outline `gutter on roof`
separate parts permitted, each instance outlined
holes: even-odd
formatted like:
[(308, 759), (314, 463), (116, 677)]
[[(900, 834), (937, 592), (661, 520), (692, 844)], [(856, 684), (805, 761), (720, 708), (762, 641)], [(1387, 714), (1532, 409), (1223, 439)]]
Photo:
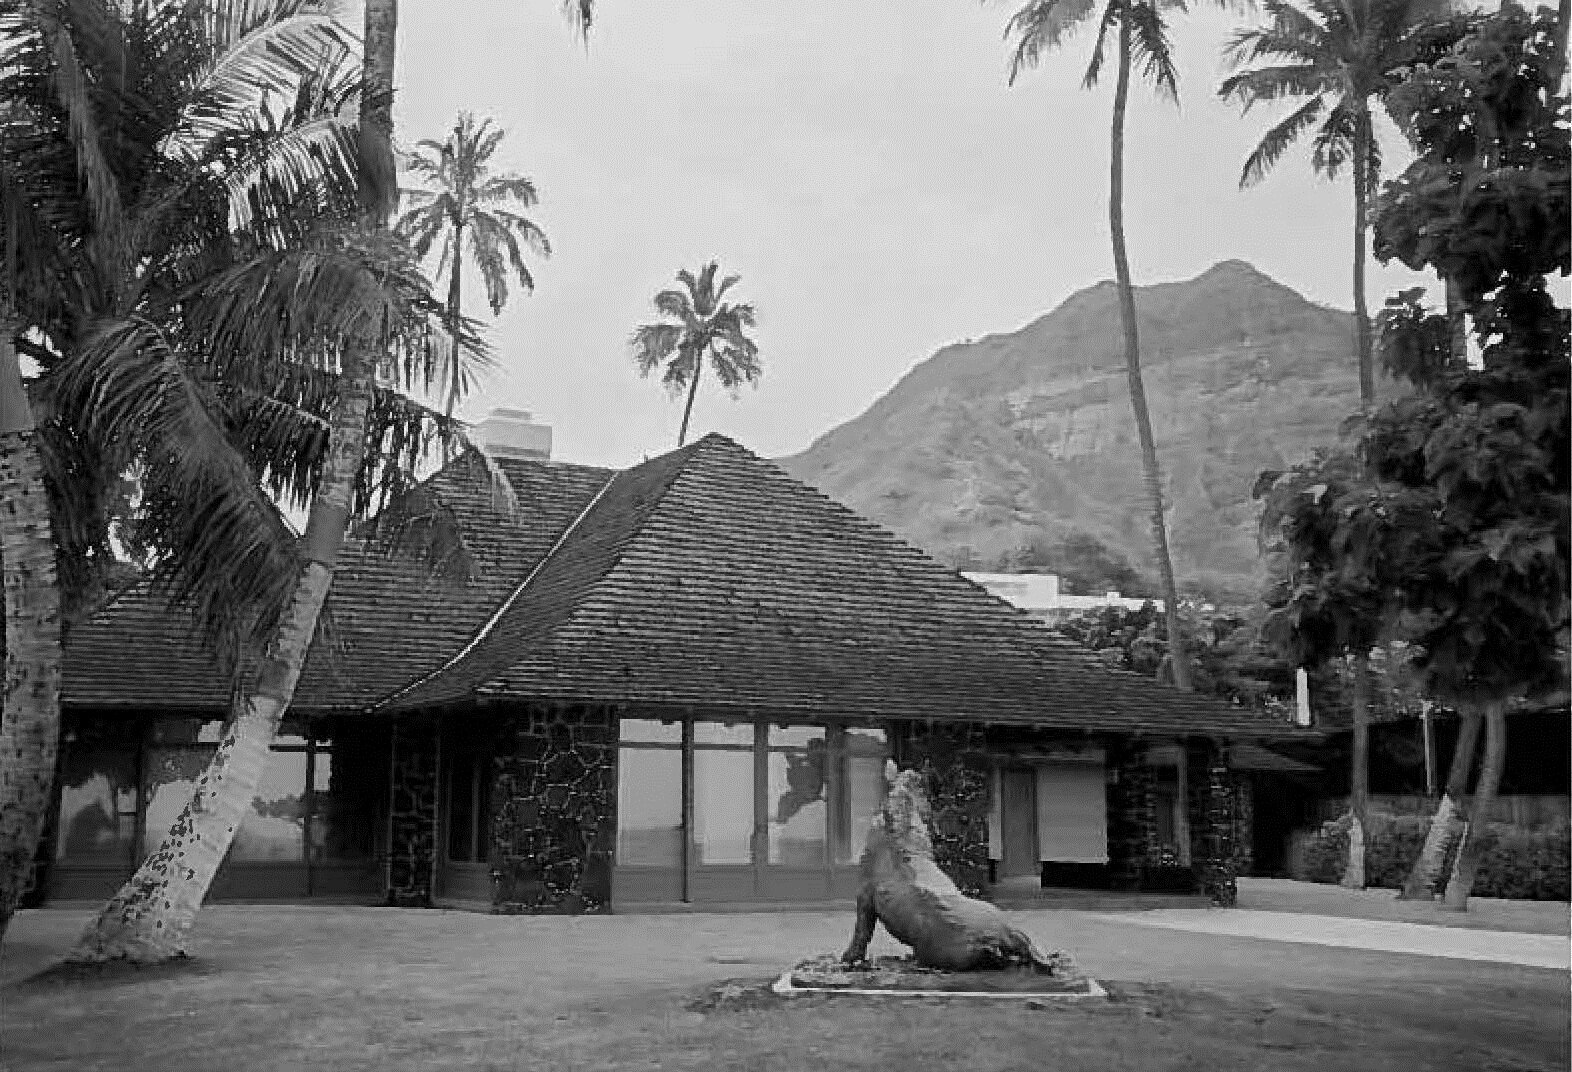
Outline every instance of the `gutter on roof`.
[(465, 658), (481, 644), (544, 568), (609, 490), (621, 472), (615, 470), (579, 513), (564, 529), (548, 550), (468, 642), (442, 665), (371, 705), (366, 710), (377, 711), (393, 703), (450, 670)]

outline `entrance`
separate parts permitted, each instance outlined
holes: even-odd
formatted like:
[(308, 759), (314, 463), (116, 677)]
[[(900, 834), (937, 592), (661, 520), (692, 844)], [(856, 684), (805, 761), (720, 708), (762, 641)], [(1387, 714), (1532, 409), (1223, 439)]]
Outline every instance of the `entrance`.
[(1040, 875), (1037, 829), (1036, 774), (1032, 767), (1008, 767), (1001, 768), (1001, 807), (1000, 812), (1002, 851), (1000, 877), (1005, 878)]

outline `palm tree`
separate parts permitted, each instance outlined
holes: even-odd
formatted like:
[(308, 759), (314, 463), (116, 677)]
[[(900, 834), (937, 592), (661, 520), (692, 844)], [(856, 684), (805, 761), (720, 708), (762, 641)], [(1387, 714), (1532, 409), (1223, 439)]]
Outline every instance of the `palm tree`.
[(1289, 99), (1303, 101), (1289, 115), (1271, 128), (1246, 160), (1239, 180), (1242, 188), (1259, 182), (1298, 138), (1313, 128), (1312, 167), (1331, 180), (1348, 168), (1354, 179), (1353, 296), (1361, 409), (1368, 411), (1374, 403), (1372, 337), (1365, 296), (1365, 269), (1369, 204), (1380, 179), (1381, 151), (1372, 125), (1372, 105), (1382, 100), (1414, 56), (1413, 31), (1445, 7), (1441, 0), (1299, 0), (1262, 0), (1269, 20), (1266, 25), (1239, 31), (1224, 52), (1234, 71), (1217, 90), (1222, 99), (1238, 101), (1246, 112), (1257, 103)]
[[(447, 141), (422, 140), (406, 164), (409, 170), (436, 188), (401, 190), (411, 205), (398, 220), (397, 231), (410, 243), (416, 257), (424, 260), (440, 237), (442, 243), (437, 275), (446, 267), (449, 273), (448, 312), (451, 324), (457, 325), (461, 317), (461, 281), (464, 256), (468, 252), (480, 269), (490, 310), (497, 316), (507, 302), (509, 267), (525, 291), (533, 291), (533, 279), (523, 257), (523, 246), (542, 257), (550, 256), (550, 244), (539, 227), (520, 212), (536, 205), (538, 193), (530, 179), (514, 174), (492, 175), (489, 162), (505, 132), (491, 129), (490, 118), (477, 123), (471, 113), (461, 112)], [(450, 413), (462, 386), (455, 378), (448, 386), (447, 409)], [(455, 374), (461, 366), (455, 361), (449, 370)]]
[[(386, 230), (397, 195), (392, 144), (392, 93), (397, 19), (397, 0), (365, 0), (359, 99), (358, 150), (359, 234), (344, 247), (343, 234), (331, 230), (323, 248), (287, 249), (237, 267), (202, 300), (191, 302), (198, 334), (218, 353), (228, 344), (244, 353), (287, 354), (317, 370), (327, 364), (331, 382), (305, 391), (329, 402), (326, 437), (287, 602), (209, 766), (163, 842), (85, 930), (71, 957), (77, 960), (161, 960), (182, 955), (184, 941), (259, 782), (269, 749), (287, 710), (333, 579), (334, 567), (349, 520), (368, 498), (356, 488), (364, 476), (367, 443), (376, 440), (372, 410), (383, 406), (375, 380), (379, 367), (401, 376), (403, 383), (430, 382), (438, 361), (458, 361), (462, 349), (443, 347), (432, 322), (454, 326), (445, 309), (423, 300), (423, 281)], [(308, 279), (322, 296), (336, 291), (340, 304), (314, 304), (316, 319), (283, 315)], [(574, 26), (587, 33), (592, 0), (573, 0), (563, 6)], [(467, 373), (451, 372), (450, 382), (469, 383)]]
[[(56, 364), (81, 353), (99, 318), (141, 312), (159, 301), (164, 269), (202, 246), (196, 228), (238, 205), (244, 214), (301, 194), (294, 180), (341, 170), (343, 134), (332, 122), (278, 124), (280, 115), (253, 107), (271, 91), (297, 96), (296, 119), (331, 81), (333, 60), (348, 44), (328, 18), (301, 2), (211, 13), (172, 3), (124, 6), (104, 3), (10, 5), (0, 17), (0, 107), (4, 108), (0, 171), (6, 262), (0, 336), (0, 463), (7, 509), (0, 514), (7, 601), (7, 669), (0, 756), (0, 934), (24, 888), (50, 790), (59, 724), (58, 685), (61, 594), (55, 556), (70, 564), (73, 533), (93, 528), (92, 518), (62, 527), (51, 517), (47, 489), (61, 502), (97, 504), (93, 492), (123, 455), (110, 440), (73, 452), (76, 488), (62, 487), (62, 459), (46, 448), (63, 438), (45, 383)], [(23, 387), (17, 349), (25, 348), (44, 373), (31, 393)]]
[(723, 302), (726, 293), (739, 281), (740, 275), (728, 275), (716, 286), (719, 263), (712, 261), (702, 267), (697, 276), (683, 268), (675, 276), (685, 289), (666, 289), (655, 295), (654, 307), (664, 320), (637, 327), (630, 337), (632, 355), (641, 376), (647, 376), (664, 363), (663, 383), (674, 395), (686, 389), (687, 395), (677, 442), (680, 448), (685, 441), (694, 399), (706, 358), (722, 386), (733, 392), (743, 383), (755, 383), (762, 373), (757, 344), (745, 332), (756, 325), (756, 313), (752, 304)]
[(1153, 546), (1163, 587), (1166, 626), (1174, 684), (1183, 690), (1191, 687), (1189, 663), (1180, 629), (1177, 591), (1165, 524), (1161, 474), (1142, 377), (1136, 310), (1123, 225), (1124, 131), (1132, 65), (1136, 62), (1159, 94), (1177, 102), (1177, 78), (1164, 10), (1184, 10), (1183, 0), (1108, 0), (1099, 14), (1092, 0), (1029, 0), (1008, 21), (1005, 35), (1017, 38), (1008, 75), (1011, 85), (1025, 68), (1036, 66), (1046, 53), (1058, 47), (1074, 29), (1095, 18), (1098, 28), (1092, 55), (1083, 77), (1083, 88), (1096, 86), (1104, 64), (1109, 33), (1115, 31), (1117, 71), (1110, 135), (1109, 222), (1120, 310), (1128, 384), (1142, 453), (1144, 481), (1149, 502)]

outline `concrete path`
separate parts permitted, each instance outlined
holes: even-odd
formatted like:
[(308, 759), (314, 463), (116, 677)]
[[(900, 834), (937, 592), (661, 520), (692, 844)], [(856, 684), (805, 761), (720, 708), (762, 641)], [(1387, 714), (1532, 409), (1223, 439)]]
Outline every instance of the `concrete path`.
[(1360, 949), (1568, 970), (1572, 967), (1572, 951), (1566, 936), (1449, 927), (1382, 920), (1357, 919), (1322, 915), (1240, 909), (1163, 909), (1143, 912), (1097, 914), (1097, 918), (1113, 923), (1285, 942)]

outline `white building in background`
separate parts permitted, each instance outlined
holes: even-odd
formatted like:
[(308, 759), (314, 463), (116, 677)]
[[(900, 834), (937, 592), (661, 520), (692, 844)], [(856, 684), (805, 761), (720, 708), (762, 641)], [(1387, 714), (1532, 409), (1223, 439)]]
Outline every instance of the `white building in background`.
[(483, 420), (476, 425), (473, 438), (492, 458), (550, 460), (552, 448), (552, 431), (549, 425), (533, 421), (531, 412), (518, 409), (497, 407)]
[(1052, 623), (1075, 615), (1108, 607), (1119, 607), (1135, 611), (1150, 601), (1160, 613), (1164, 608), (1163, 600), (1126, 597), (1113, 590), (1098, 596), (1068, 594), (1061, 591), (1059, 575), (1049, 573), (1021, 573), (1009, 574), (965, 572), (963, 576), (1010, 603), (1043, 621)]

